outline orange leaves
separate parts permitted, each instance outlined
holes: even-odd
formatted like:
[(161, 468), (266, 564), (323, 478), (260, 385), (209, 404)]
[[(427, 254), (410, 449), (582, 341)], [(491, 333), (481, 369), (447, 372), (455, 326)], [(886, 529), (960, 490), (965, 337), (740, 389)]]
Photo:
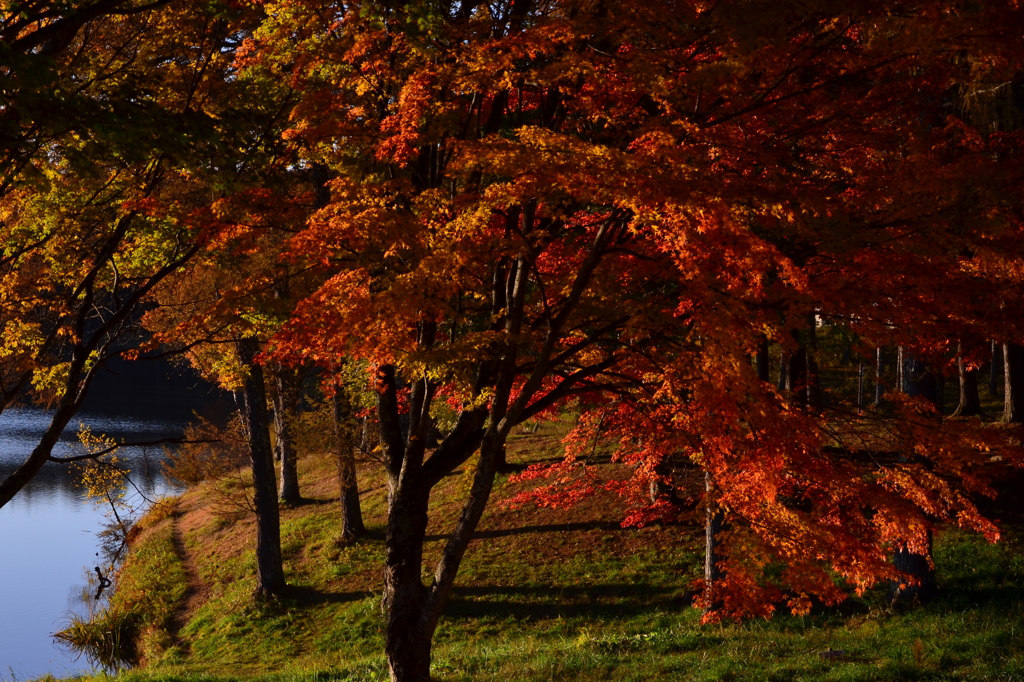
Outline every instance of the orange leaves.
[(407, 166), (416, 155), (417, 149), (422, 143), (422, 129), (427, 118), (428, 111), (435, 99), (435, 93), (432, 87), (433, 74), (420, 72), (408, 80), (403, 86), (398, 98), (397, 111), (383, 119), (380, 126), (380, 131), (388, 136), (378, 145), (376, 155), (379, 160), (392, 160), (401, 167)]
[[(1007, 439), (966, 425), (941, 423), (919, 402), (890, 399), (890, 411), (862, 415), (827, 392), (821, 402), (807, 398), (815, 378), (850, 370), (815, 366), (814, 332), (821, 325), (835, 325), (860, 350), (898, 341), (943, 367), (957, 338), (1019, 337), (1019, 203), (1009, 190), (1020, 176), (1018, 141), (979, 122), (989, 105), (953, 114), (963, 79), (1022, 56), (1013, 47), (970, 44), (963, 65), (949, 58), (950, 46), (992, 18), (928, 13), (922, 20), (869, 2), (836, 8), (819, 3), (764, 7), (753, 15), (725, 6), (709, 12), (701, 3), (614, 3), (606, 7), (530, 6), (524, 17), (483, 5), (379, 7), (357, 2), (340, 7), (275, 2), (247, 57), (295, 86), (287, 136), (297, 175), (313, 167), (323, 176), (314, 196), (250, 193), (245, 204), (219, 203), (215, 215), (240, 254), (259, 256), (265, 225), (291, 230), (281, 263), (309, 274), (309, 288), (273, 341), (277, 355), (330, 364), (343, 354), (396, 367), (403, 380), (431, 382), (453, 412), (487, 406), (505, 434), (515, 420), (576, 400), (585, 415), (567, 443), (570, 456), (562, 465), (524, 475), (542, 486), (514, 502), (560, 506), (604, 487), (622, 495), (628, 524), (683, 517), (711, 500), (729, 519), (723, 613), (769, 615), (780, 603), (797, 612), (842, 598), (845, 583), (857, 591), (894, 574), (885, 553), (898, 544), (918, 548), (931, 525), (950, 520), (996, 536), (973, 504), (973, 494), (990, 492), (983, 453), (1011, 453)], [(778, 391), (754, 374), (749, 358), (764, 339), (788, 358), (803, 352), (804, 372), (788, 390)], [(628, 479), (598, 483), (582, 463), (598, 437), (616, 442)]]

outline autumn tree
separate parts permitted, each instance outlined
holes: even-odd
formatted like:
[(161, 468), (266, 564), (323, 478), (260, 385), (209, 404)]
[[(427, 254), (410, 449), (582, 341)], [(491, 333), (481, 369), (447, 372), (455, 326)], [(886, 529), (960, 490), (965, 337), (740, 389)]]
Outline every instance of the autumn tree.
[[(901, 577), (886, 557), (895, 547), (923, 555), (935, 519), (953, 519), (994, 536), (995, 529), (978, 515), (969, 494), (986, 491), (983, 451), (1011, 453), (1011, 443), (970, 423), (940, 424), (927, 400), (895, 395), (873, 424), (852, 419), (816, 393), (813, 337), (819, 320), (846, 325), (871, 348), (897, 344), (931, 367), (942, 367), (949, 339), (982, 335), (993, 319), (995, 292), (1014, 280), (1020, 228), (1011, 192), (1018, 175), (1015, 137), (981, 130), (945, 105), (953, 89), (1012, 71), (1019, 64), (1018, 11), (1000, 6), (915, 8), (865, 0), (839, 8), (811, 3), (603, 3), (510, 1), (494, 3), (261, 2), (265, 20), (238, 55), (241, 72), (270, 72), (296, 91), (284, 137), (295, 151), (286, 173), (327, 168), (329, 197), (289, 241), (282, 263), (317, 276), (317, 286), (271, 343), (275, 360), (332, 367), (349, 358), (373, 367), (381, 445), (390, 486), (385, 568), (386, 651), (393, 680), (429, 680), (431, 639), (474, 529), (487, 503), (508, 434), (515, 425), (576, 397), (595, 407), (619, 397), (607, 420), (622, 436), (621, 458), (638, 474), (621, 492), (643, 492), (631, 522), (653, 518), (648, 485), (668, 451), (688, 458), (709, 473), (731, 531), (723, 552), (722, 613), (767, 615), (781, 601), (797, 612), (844, 598), (837, 574), (861, 591), (880, 579)], [(428, 585), (422, 579), (431, 492), (445, 474), (472, 465), (474, 482)], [(242, 242), (276, 221), (289, 194), (249, 189), (250, 204), (232, 209)], [(787, 396), (765, 384), (750, 361), (768, 338), (797, 359)], [(427, 446), (432, 420), (442, 401), (456, 416), (435, 449)], [(774, 561), (786, 566), (780, 585), (765, 585), (760, 571)], [(587, 492), (585, 483), (558, 490), (561, 500)], [(259, 311), (242, 305), (233, 312), (252, 323)], [(997, 336), (1019, 338), (1009, 321)]]
[[(7, 503), (50, 459), (54, 443), (81, 405), (93, 376), (110, 358), (130, 352), (144, 340), (137, 325), (150, 293), (187, 263), (215, 231), (196, 196), (209, 190), (194, 179), (218, 152), (213, 123), (203, 110), (230, 61), (223, 51), (230, 34), (224, 21), (186, 2), (174, 5), (103, 2), (55, 7), (31, 3), (4, 21), (12, 42), (4, 45), (15, 92), (0, 113), (11, 140), (5, 148), (0, 275), (4, 298), (2, 317), (4, 350), (0, 363), (0, 410), (24, 397), (30, 386), (36, 398), (54, 408), (51, 420), (39, 443), (20, 468), (0, 484), (0, 505)], [(59, 97), (68, 97), (78, 110), (64, 121), (68, 128), (48, 128), (47, 117), (55, 113), (26, 93), (41, 73)], [(166, 55), (187, 53), (191, 59), (167, 60)]]
[[(294, 168), (295, 156), (278, 136), (290, 91), (251, 72), (232, 81), (231, 97), (217, 100), (221, 119), (236, 145), (226, 165), (214, 173), (221, 195), (204, 206), (219, 228), (216, 238), (209, 241), (177, 278), (154, 291), (143, 323), (156, 336), (152, 346), (183, 354), (203, 375), (233, 393), (245, 426), (253, 484), (253, 508), (256, 518), (256, 595), (262, 598), (278, 594), (285, 588), (281, 551), (279, 504), (300, 501), (293, 434), (301, 395), (301, 368), (267, 360), (264, 356), (266, 341), (289, 315), (295, 302), (290, 293), (308, 290), (308, 272), (299, 272), (278, 261), (284, 238), (293, 233), (313, 208), (315, 184), (309, 182), (309, 174)], [(277, 449), (281, 456), (281, 485), (279, 489), (269, 428), (276, 427)], [(272, 403), (275, 408), (272, 419), (268, 407)]]

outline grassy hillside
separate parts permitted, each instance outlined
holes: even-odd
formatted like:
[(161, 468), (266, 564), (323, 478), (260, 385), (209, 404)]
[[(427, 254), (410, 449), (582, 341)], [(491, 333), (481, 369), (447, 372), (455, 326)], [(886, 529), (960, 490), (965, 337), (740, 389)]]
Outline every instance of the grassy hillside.
[[(882, 592), (801, 618), (782, 615), (771, 620), (703, 627), (686, 591), (701, 569), (702, 529), (695, 527), (619, 528), (622, 510), (612, 496), (600, 495), (569, 511), (505, 508), (493, 503), (471, 547), (434, 643), (434, 673), (439, 680), (1024, 680), (1024, 539), (1014, 523), (997, 546), (952, 530), (938, 534), (936, 556), (942, 597), (926, 607), (902, 614), (887, 609)], [(334, 463), (327, 457), (310, 456), (301, 460), (305, 504), (283, 511), (282, 530), (289, 593), (271, 604), (254, 604), (253, 520), (244, 503), (239, 480), (205, 484), (158, 508), (147, 520), (119, 577), (120, 587), (105, 621), (94, 625), (89, 636), (123, 644), (132, 639), (144, 665), (121, 676), (125, 680), (385, 680), (380, 602), (385, 483), (370, 464), (359, 472), (370, 536), (353, 544), (340, 543)], [(432, 499), (438, 512), (427, 555), (439, 553), (446, 524), (453, 522), (461, 491), (469, 487), (469, 475), (451, 475)], [(517, 435), (509, 450), (512, 462), (536, 462), (559, 456), (560, 444), (551, 424), (536, 433)], [(502, 476), (492, 497), (496, 503), (519, 490)], [(603, 477), (625, 476), (621, 467), (604, 461), (598, 468)]]

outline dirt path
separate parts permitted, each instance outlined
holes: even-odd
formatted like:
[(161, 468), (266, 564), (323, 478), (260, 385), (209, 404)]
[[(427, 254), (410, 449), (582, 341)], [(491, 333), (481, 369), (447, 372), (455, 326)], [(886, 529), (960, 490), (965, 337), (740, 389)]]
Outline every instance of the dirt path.
[(185, 513), (182, 509), (180, 498), (173, 516), (174, 529), (173, 540), (175, 551), (181, 560), (186, 573), (187, 587), (182, 600), (179, 604), (172, 619), (169, 630), (175, 644), (183, 648), (187, 648), (188, 644), (179, 637), (179, 632), (189, 621), (193, 613), (209, 599), (210, 591), (209, 587), (200, 577), (195, 559), (187, 549), (184, 532), (182, 528), (182, 520)]

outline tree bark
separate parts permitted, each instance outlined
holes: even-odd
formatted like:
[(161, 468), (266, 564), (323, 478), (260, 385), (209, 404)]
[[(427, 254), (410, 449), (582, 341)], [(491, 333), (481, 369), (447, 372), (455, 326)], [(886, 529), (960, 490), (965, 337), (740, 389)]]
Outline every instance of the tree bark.
[(990, 341), (990, 363), (988, 383), (988, 389), (990, 398), (998, 398), (999, 373), (1003, 366), (1004, 361), (1002, 355), (1002, 345), (994, 341)]
[(758, 377), (767, 384), (770, 380), (769, 353), (769, 346), (768, 337), (762, 333), (759, 339), (759, 343), (757, 351), (755, 355), (755, 366)]
[(915, 554), (904, 548), (897, 550), (893, 559), (895, 568), (915, 580), (917, 584), (912, 584), (897, 580), (890, 583), (890, 601), (894, 604), (926, 603), (934, 597), (937, 591), (937, 586), (934, 567), (929, 564), (932, 553), (933, 537), (932, 530), (928, 530), (927, 555)]
[(941, 388), (938, 375), (933, 371), (922, 361), (900, 345), (898, 349), (898, 369), (900, 390), (908, 396), (922, 396), (935, 406), (941, 415), (942, 411), (941, 398)]
[(422, 550), (428, 519), (428, 500), (422, 486), (406, 475), (405, 480), (397, 481), (388, 517), (384, 579), (385, 649), (391, 679), (396, 682), (430, 682), (430, 652), (433, 630), (424, 627), (424, 602), (427, 590), (421, 579), (422, 563)]
[[(519, 346), (525, 318), (525, 305), (531, 274), (526, 256), (498, 260), (492, 274), (491, 316), (493, 332), (501, 332), (488, 357), (479, 363), (473, 382), (473, 397), (478, 398), (487, 390), (489, 401), (466, 403), (440, 445), (426, 457), (426, 438), (430, 423), (430, 407), (438, 386), (427, 376), (409, 378), (408, 430), (402, 428), (397, 395), (398, 379), (394, 365), (379, 366), (377, 402), (383, 460), (388, 473), (390, 493), (384, 579), (385, 646), (391, 679), (395, 682), (428, 682), (432, 638), (467, 548), (487, 504), (501, 456), (511, 429), (570, 396), (572, 390), (615, 364), (614, 354), (562, 376), (557, 368), (565, 365), (557, 349), (569, 317), (581, 300), (604, 254), (621, 234), (625, 234), (627, 221), (616, 214), (599, 227), (591, 249), (576, 271), (573, 285), (556, 311), (548, 317), (542, 343), (531, 356), (531, 366), (514, 397), (512, 392), (521, 371)], [(429, 587), (422, 582), (422, 548), (427, 525), (430, 491), (446, 476), (470, 460), (479, 447), (473, 482), (458, 519), (442, 551)], [(417, 348), (432, 348), (438, 325), (427, 318), (417, 324)], [(507, 211), (506, 220), (515, 228), (521, 217), (523, 226), (533, 226), (534, 202)], [(561, 377), (554, 389), (545, 385), (545, 380), (557, 374)]]
[(1004, 411), (1002, 419), (1003, 423), (1019, 423), (1024, 422), (1024, 346), (1017, 344), (1003, 344), (1004, 402)]
[(276, 438), (275, 457), (280, 463), (280, 489), (279, 496), (280, 502), (289, 505), (298, 504), (301, 500), (297, 469), (297, 453), (295, 448), (293, 432), (301, 394), (301, 378), (299, 370), (276, 363), (274, 369), (275, 389), (273, 393), (274, 415), (274, 425)]
[(790, 357), (784, 347), (780, 351), (780, 357), (779, 376), (777, 386), (778, 391), (781, 393), (791, 390), (789, 363)]
[(958, 344), (958, 355), (957, 359), (959, 382), (959, 399), (957, 407), (952, 415), (958, 417), (975, 416), (981, 414), (981, 408), (978, 384), (979, 368), (968, 369), (963, 359), (962, 344)]
[(333, 411), (338, 475), (342, 516), (342, 539), (351, 540), (362, 536), (365, 532), (361, 509), (354, 454), (355, 440), (355, 432), (350, 401), (344, 387), (339, 381), (335, 387), (333, 402)]
[(237, 342), (237, 351), (241, 362), (249, 371), (242, 391), (245, 405), (245, 413), (251, 456), (254, 490), (253, 502), (257, 519), (256, 555), (257, 563), (257, 596), (265, 598), (280, 593), (286, 585), (283, 570), (280, 539), (280, 521), (272, 447), (270, 442), (265, 383), (262, 367), (254, 362), (259, 350), (259, 343), (254, 337), (247, 337)]
[(858, 364), (858, 377), (857, 402), (858, 414), (862, 413), (864, 406), (864, 362), (860, 361)]
[(884, 359), (882, 347), (876, 347), (875, 377), (875, 382), (874, 407), (880, 407), (883, 401), (884, 387)]
[(821, 406), (820, 388), (818, 382), (818, 369), (812, 352), (805, 347), (801, 347), (798, 351), (791, 356), (787, 365), (789, 377), (786, 382), (790, 389), (792, 397), (795, 402), (815, 411), (819, 410)]
[[(927, 549), (924, 555), (912, 553), (906, 548), (899, 549), (894, 553), (893, 560), (895, 567), (919, 582), (915, 585), (905, 584), (900, 581), (893, 581), (890, 585), (890, 599), (893, 604), (900, 603), (925, 602), (934, 596), (936, 585), (934, 569), (930, 564), (932, 553), (932, 531), (928, 530)], [(897, 350), (898, 385), (901, 391), (910, 396), (922, 396), (934, 404), (938, 409), (941, 417), (941, 405), (940, 386), (936, 376), (925, 364), (900, 345)]]
[(715, 585), (725, 576), (716, 559), (720, 543), (719, 535), (725, 528), (724, 514), (717, 502), (710, 472), (705, 473), (705, 560), (704, 564), (705, 614), (721, 608), (721, 603), (716, 594)]

